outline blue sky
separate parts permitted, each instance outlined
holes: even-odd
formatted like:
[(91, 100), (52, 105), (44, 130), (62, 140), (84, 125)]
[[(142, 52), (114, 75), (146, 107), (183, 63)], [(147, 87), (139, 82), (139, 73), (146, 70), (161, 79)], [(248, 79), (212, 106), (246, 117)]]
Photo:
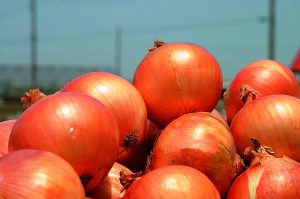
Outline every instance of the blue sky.
[[(253, 0), (249, 1), (231, 0), (221, 1), (193, 0), (185, 1), (179, 0), (165, 1), (153, 0), (149, 1), (135, 0), (91, 0), (87, 1), (79, 0), (38, 0), (38, 19), (39, 49), (38, 62), (41, 68), (43, 65), (100, 66), (114, 65), (115, 49), (115, 30), (118, 25), (122, 28), (122, 70), (121, 75), (127, 79), (131, 79), (137, 66), (146, 54), (148, 47), (152, 46), (153, 40), (158, 38), (167, 42), (191, 42), (202, 46), (211, 52), (218, 60), (222, 69), (225, 80), (231, 80), (240, 69), (251, 62), (261, 59), (267, 59), (268, 29), (267, 23), (262, 23), (260, 19), (268, 15), (268, 0)], [(29, 0), (1, 0), (0, 5), (0, 64), (20, 64), (29, 65), (30, 61), (29, 32)], [(276, 59), (284, 64), (289, 65), (300, 45), (300, 0), (277, 0), (276, 15), (277, 24), (276, 31)]]

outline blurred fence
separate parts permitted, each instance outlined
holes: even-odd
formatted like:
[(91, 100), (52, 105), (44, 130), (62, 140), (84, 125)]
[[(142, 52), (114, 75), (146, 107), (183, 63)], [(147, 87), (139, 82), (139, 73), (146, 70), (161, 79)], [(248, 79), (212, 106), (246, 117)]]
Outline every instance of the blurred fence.
[[(90, 72), (98, 71), (113, 72), (112, 67), (110, 66), (103, 67), (91, 66), (75, 66), (77, 67), (69, 66), (39, 66), (37, 73), (38, 87), (42, 89), (47, 93), (51, 93), (56, 91), (65, 85), (69, 81), (80, 75)], [(18, 65), (20, 66), (12, 65), (0, 65), (0, 98), (4, 100), (13, 100), (17, 99), (25, 93), (28, 89), (32, 88), (30, 72), (30, 66), (26, 66)]]

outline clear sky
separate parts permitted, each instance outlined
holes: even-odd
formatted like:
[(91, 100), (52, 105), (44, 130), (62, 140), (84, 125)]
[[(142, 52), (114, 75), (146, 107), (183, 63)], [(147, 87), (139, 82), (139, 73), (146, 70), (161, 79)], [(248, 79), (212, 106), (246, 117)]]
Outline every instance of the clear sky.
[[(231, 80), (240, 69), (251, 62), (268, 58), (268, 23), (261, 18), (268, 16), (268, 0), (215, 0), (211, 1), (205, 0), (174, 0), (170, 1), (158, 0), (145, 1), (141, 0), (91, 0), (87, 1), (79, 0), (38, 0), (38, 23), (39, 47), (38, 62), (41, 68), (43, 65), (100, 66), (114, 65), (115, 51), (115, 28), (120, 25), (122, 32), (122, 70), (121, 75), (127, 79), (131, 79), (137, 66), (146, 54), (148, 48), (152, 46), (153, 40), (160, 39), (169, 42), (191, 42), (202, 46), (211, 52), (217, 59), (221, 66), (225, 80)], [(30, 64), (29, 15), (29, 0), (0, 0), (0, 64)], [(300, 0), (277, 0), (276, 11), (276, 59), (284, 64), (289, 65), (300, 45)]]

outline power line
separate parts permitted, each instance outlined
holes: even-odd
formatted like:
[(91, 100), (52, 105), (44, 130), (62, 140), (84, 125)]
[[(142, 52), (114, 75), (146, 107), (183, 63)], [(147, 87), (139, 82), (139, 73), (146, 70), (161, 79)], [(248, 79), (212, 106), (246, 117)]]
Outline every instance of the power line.
[[(181, 24), (167, 25), (146, 27), (142, 27), (122, 29), (122, 33), (124, 36), (131, 35), (136, 35), (155, 34), (159, 33), (179, 32), (195, 30), (203, 30), (215, 28), (239, 26), (244, 25), (248, 25), (252, 23), (258, 24), (266, 22), (268, 17), (262, 16), (254, 17), (244, 17), (228, 19), (223, 20), (219, 21), (206, 22), (194, 23)], [(108, 30), (103, 30), (99, 31), (74, 33), (70, 34), (71, 33), (59, 33), (52, 35), (40, 35), (40, 38), (43, 38), (43, 42), (44, 41), (71, 40), (88, 38), (100, 36), (111, 36), (115, 30), (111, 29), (106, 29)], [(16, 45), (27, 42), (26, 37), (21, 37), (3, 41), (1, 41), (1, 44), (12, 44)], [(82, 37), (83, 34), (86, 37)]]

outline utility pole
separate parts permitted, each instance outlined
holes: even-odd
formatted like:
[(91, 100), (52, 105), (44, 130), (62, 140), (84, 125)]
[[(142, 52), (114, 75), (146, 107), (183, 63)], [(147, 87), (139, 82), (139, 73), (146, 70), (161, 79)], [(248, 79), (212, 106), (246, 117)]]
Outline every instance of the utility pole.
[(122, 30), (121, 26), (117, 26), (115, 32), (115, 74), (120, 75), (121, 75), (122, 56)]
[(269, 0), (269, 46), (269, 58), (270, 60), (274, 60), (275, 58), (275, 33), (276, 29), (275, 24), (276, 23), (275, 18), (276, 0)]
[(30, 22), (31, 32), (30, 36), (31, 40), (30, 45), (31, 50), (30, 48), (31, 60), (30, 58), (31, 64), (31, 86), (36, 87), (37, 87), (38, 84), (37, 79), (37, 44), (38, 40), (37, 35), (37, 17), (36, 0), (30, 0)]

